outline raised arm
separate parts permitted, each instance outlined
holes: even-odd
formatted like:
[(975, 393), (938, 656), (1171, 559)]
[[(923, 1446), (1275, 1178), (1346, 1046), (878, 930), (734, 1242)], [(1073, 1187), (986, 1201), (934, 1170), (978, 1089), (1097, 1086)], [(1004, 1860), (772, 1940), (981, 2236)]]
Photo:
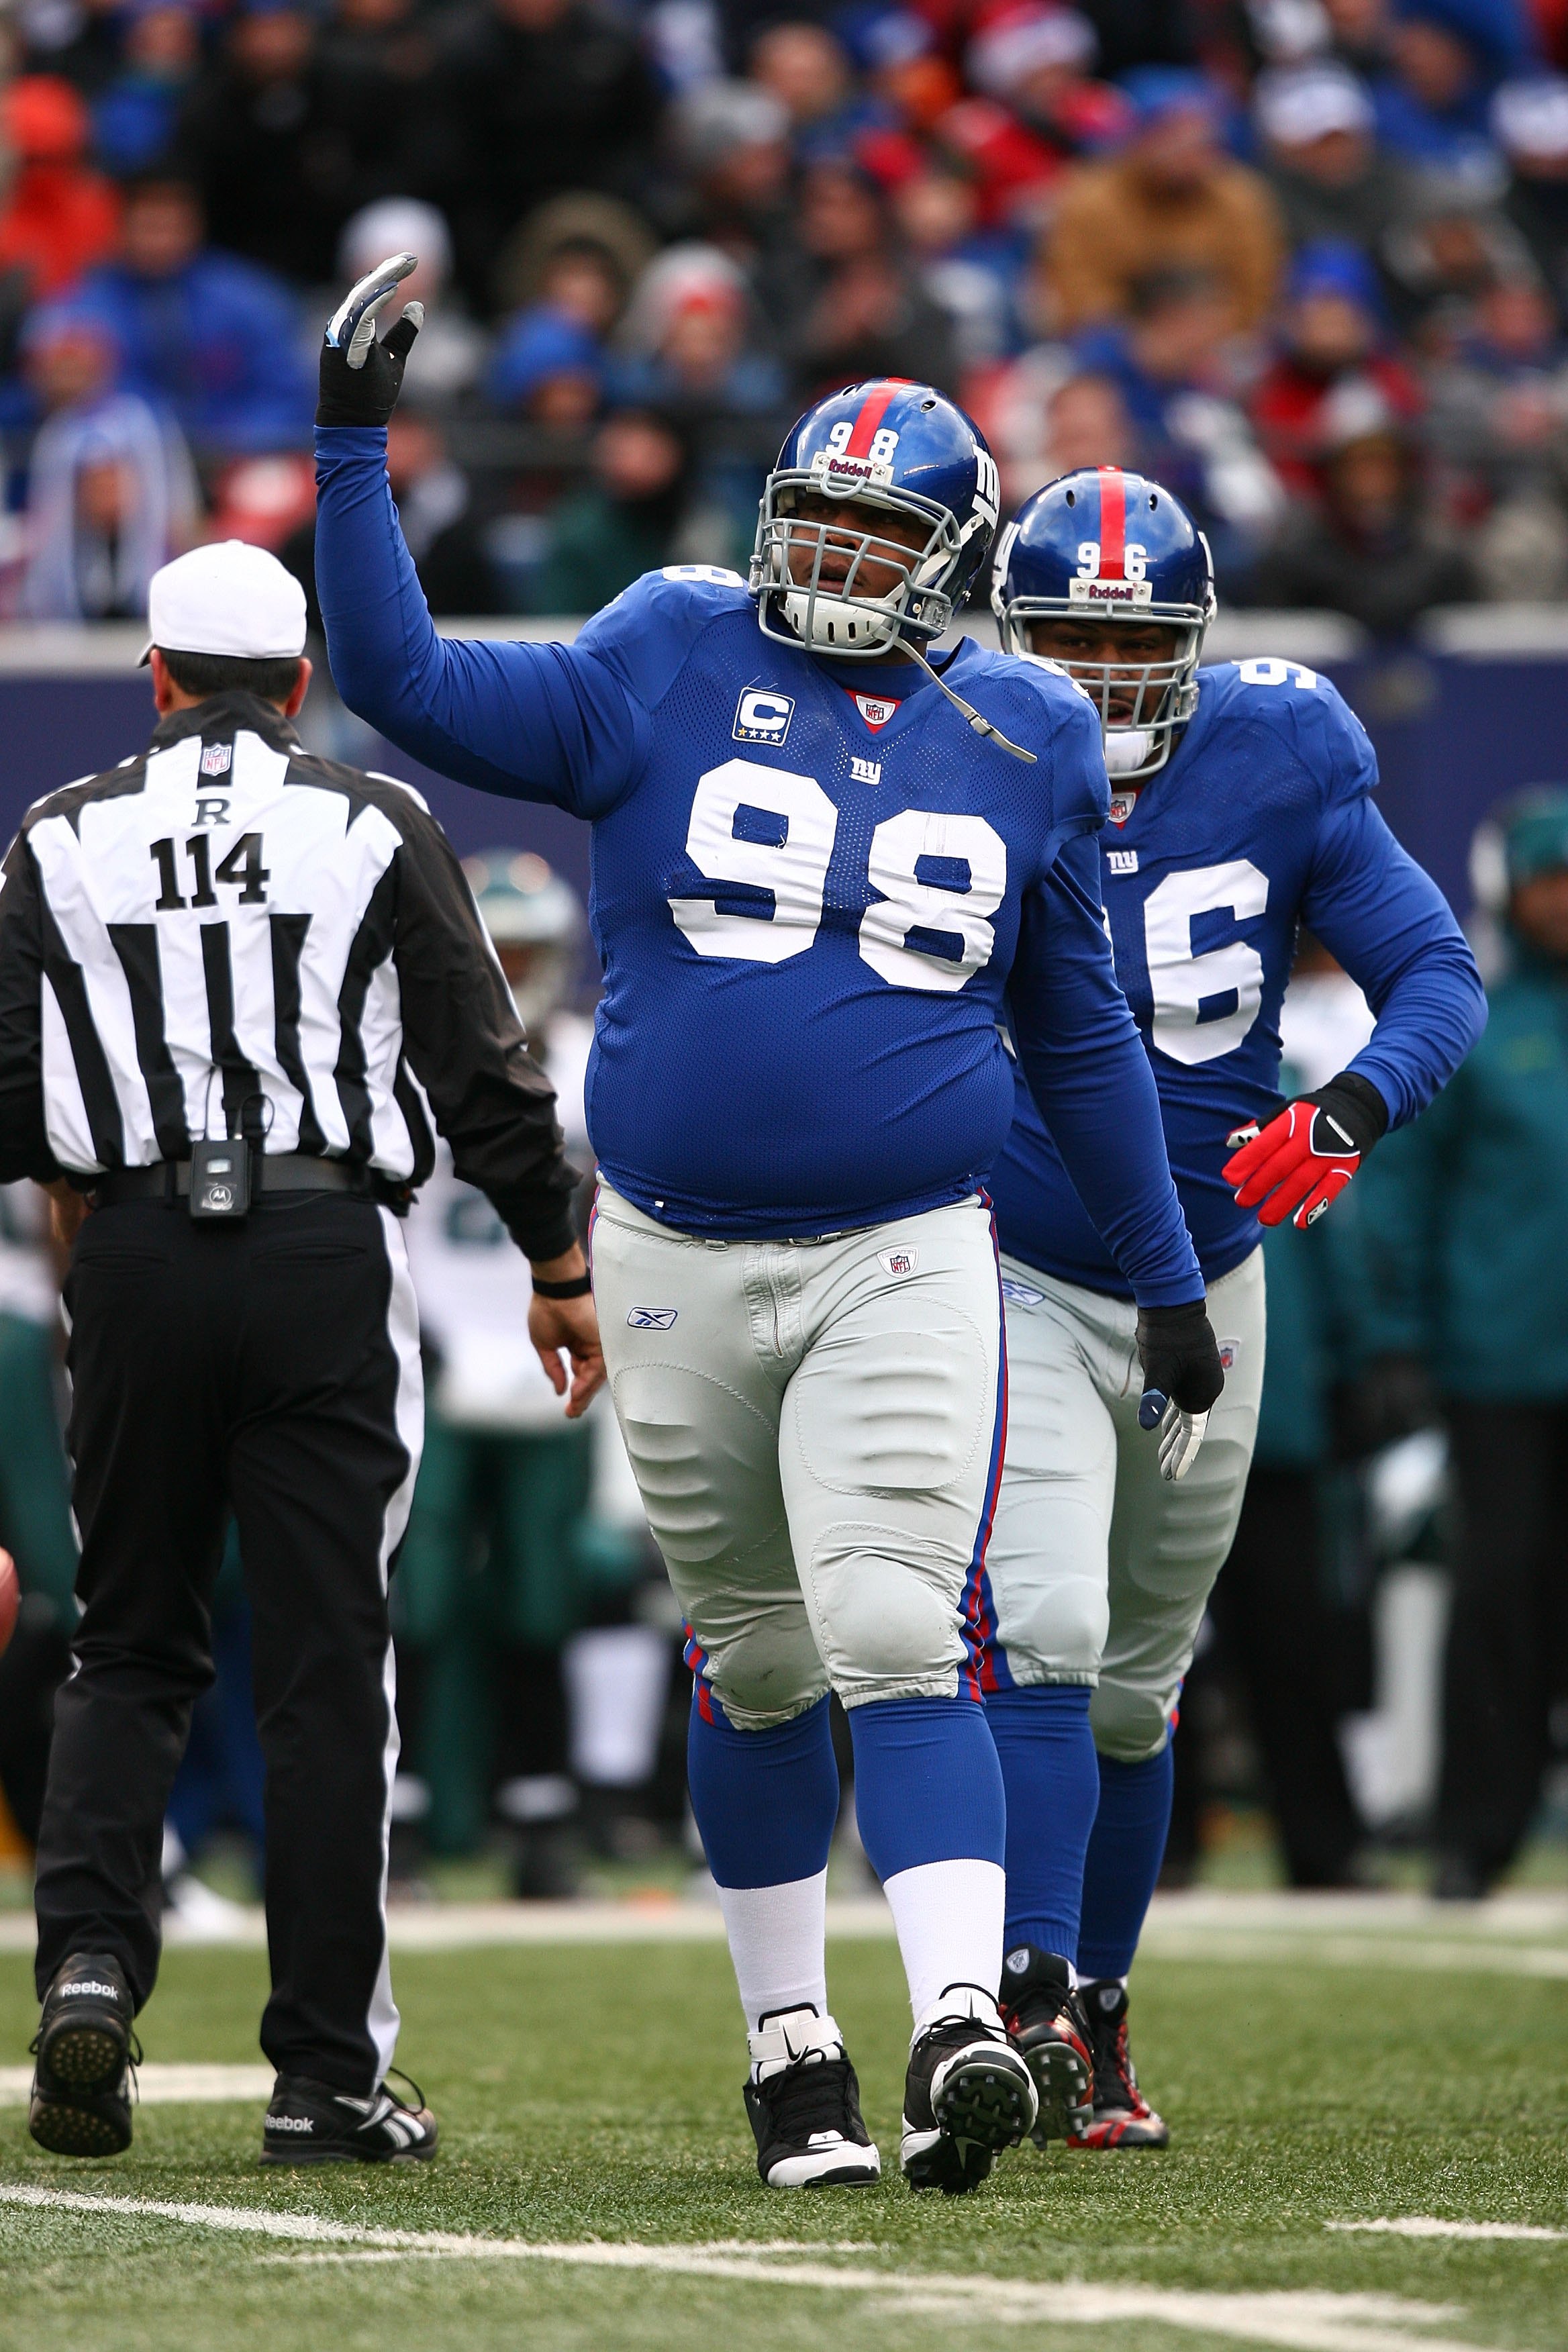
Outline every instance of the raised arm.
[(333, 678), (345, 703), (398, 746), (436, 771), (494, 793), (554, 803), (585, 818), (604, 814), (628, 790), (645, 759), (650, 734), (647, 716), (605, 662), (564, 646), (443, 639), (437, 634), (401, 530), (386, 474), (384, 426), (318, 425), (316, 577)]

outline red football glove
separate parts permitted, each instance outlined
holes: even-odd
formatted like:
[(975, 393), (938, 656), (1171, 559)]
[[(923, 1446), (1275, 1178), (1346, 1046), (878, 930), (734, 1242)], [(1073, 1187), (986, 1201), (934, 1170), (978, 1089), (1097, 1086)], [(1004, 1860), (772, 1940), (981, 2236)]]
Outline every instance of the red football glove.
[(1376, 1087), (1358, 1074), (1345, 1071), (1314, 1092), (1294, 1099), (1261, 1130), (1256, 1121), (1232, 1131), (1226, 1142), (1233, 1154), (1223, 1169), (1239, 1206), (1257, 1209), (1262, 1225), (1277, 1226), (1294, 1212), (1293, 1222), (1302, 1231), (1312, 1225), (1351, 1181), (1362, 1160), (1385, 1130), (1389, 1113)]

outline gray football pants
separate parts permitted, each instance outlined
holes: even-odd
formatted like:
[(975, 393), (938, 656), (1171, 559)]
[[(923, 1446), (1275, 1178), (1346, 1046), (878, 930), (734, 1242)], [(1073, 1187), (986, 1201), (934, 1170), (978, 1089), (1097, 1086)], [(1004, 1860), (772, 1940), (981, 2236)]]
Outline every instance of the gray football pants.
[(595, 1288), (612, 1397), (651, 1528), (693, 1635), (692, 1659), (737, 1727), (765, 1728), (804, 1711), (832, 1685), (846, 1706), (899, 1698), (979, 1692), (964, 1624), (973, 1609), (1000, 1451), (1001, 1311), (991, 1217), (978, 1198), (839, 1236), (806, 1242), (731, 1242), (684, 1235), (659, 1225), (602, 1183), (593, 1237)]
[(1163, 1748), (1210, 1591), (1235, 1538), (1256, 1436), (1267, 1334), (1261, 1249), (1209, 1287), (1208, 1311), (1226, 1364), (1226, 1384), (1193, 1467), (1180, 1483), (1160, 1477), (1155, 1437), (1137, 1425), (1142, 1376), (1136, 1347), (1134, 1306), (1053, 1278), (1009, 1257), (1003, 1260), (1009, 1373), (1008, 1426), (1003, 1482), (987, 1561), (999, 1681), (1019, 1684), (1073, 1683), (1093, 1686), (1090, 1716), (1097, 1748), (1116, 1761), (1139, 1762)]

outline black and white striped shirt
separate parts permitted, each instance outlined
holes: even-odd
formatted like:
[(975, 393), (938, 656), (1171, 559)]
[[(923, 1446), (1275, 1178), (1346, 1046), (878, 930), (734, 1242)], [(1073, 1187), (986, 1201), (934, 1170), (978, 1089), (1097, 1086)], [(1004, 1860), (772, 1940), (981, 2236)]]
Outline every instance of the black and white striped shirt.
[(36, 803), (5, 859), (0, 888), (0, 1179), (90, 1175), (189, 1156), (193, 1137), (243, 1135), (266, 1152), (333, 1156), (376, 1171), (392, 1193), (424, 1181), (434, 1161), (426, 1101), (465, 1180), (483, 1188), (529, 1255), (547, 1258), (569, 1248), (572, 1185), (548, 1082), (529, 1056), (510, 997), (454, 852), (422, 802), (406, 786), (307, 754), (279, 711), (246, 693), (226, 693), (163, 719), (145, 753)]

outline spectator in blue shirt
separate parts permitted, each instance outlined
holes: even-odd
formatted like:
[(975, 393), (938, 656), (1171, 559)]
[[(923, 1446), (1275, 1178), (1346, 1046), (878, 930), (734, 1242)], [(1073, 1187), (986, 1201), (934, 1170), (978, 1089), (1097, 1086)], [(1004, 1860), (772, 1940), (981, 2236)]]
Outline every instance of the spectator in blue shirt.
[(1393, 73), (1379, 81), (1374, 92), (1379, 143), (1425, 169), (1452, 173), (1490, 188), (1500, 180), (1500, 167), (1489, 135), (1489, 105), (1502, 76), (1521, 66), (1529, 49), (1524, 27), (1513, 0), (1400, 0), (1391, 46)]
[(310, 369), (300, 346), (293, 300), (277, 280), (253, 264), (205, 246), (202, 206), (195, 189), (172, 178), (147, 177), (128, 189), (119, 257), (89, 275), (71, 299), (71, 307), (105, 328), (121, 352), (121, 386), (169, 409), (199, 455), (228, 456), (308, 446), (314, 404)]

